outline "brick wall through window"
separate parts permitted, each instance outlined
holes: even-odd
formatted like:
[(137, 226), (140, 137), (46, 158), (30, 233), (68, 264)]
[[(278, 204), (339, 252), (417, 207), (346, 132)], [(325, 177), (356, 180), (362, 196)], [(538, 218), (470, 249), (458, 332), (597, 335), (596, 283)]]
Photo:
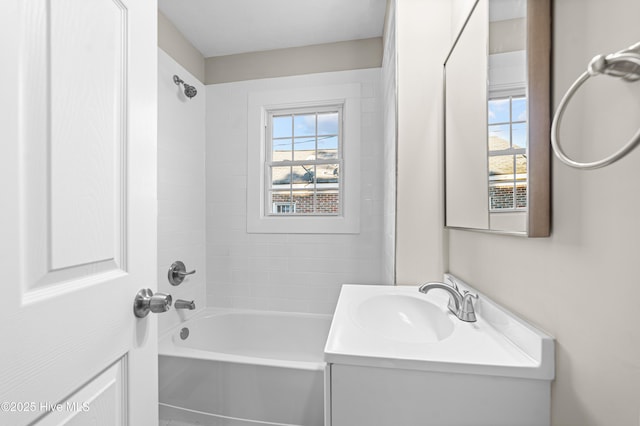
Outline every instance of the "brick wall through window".
[[(315, 214), (319, 213), (326, 214), (335, 214), (339, 212), (339, 193), (336, 191), (325, 191), (316, 193), (315, 211), (314, 208), (314, 194), (312, 191), (306, 192), (293, 192), (292, 202), (295, 206), (295, 214)], [(272, 203), (275, 205), (287, 204), (291, 202), (290, 194), (274, 193), (272, 196)]]

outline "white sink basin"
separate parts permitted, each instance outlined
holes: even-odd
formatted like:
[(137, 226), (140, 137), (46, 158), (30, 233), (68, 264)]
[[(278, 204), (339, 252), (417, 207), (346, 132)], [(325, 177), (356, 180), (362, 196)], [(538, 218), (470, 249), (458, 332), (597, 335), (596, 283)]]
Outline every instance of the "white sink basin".
[(446, 338), (452, 334), (454, 327), (452, 318), (440, 308), (425, 299), (409, 295), (391, 294), (382, 294), (363, 299), (355, 308), (354, 319), (361, 327), (373, 333), (377, 333), (384, 338), (402, 342), (422, 343), (429, 342), (437, 342)]
[[(449, 295), (446, 291), (438, 290), (430, 291), (427, 295), (418, 292), (418, 287), (367, 285), (346, 285), (342, 288), (325, 348), (325, 361), (329, 363), (378, 367), (539, 379), (551, 380), (554, 375), (554, 345), (553, 338), (526, 323), (482, 294), (474, 302), (478, 322), (463, 322), (450, 313), (447, 307)], [(476, 291), (458, 280), (461, 291), (466, 290)]]

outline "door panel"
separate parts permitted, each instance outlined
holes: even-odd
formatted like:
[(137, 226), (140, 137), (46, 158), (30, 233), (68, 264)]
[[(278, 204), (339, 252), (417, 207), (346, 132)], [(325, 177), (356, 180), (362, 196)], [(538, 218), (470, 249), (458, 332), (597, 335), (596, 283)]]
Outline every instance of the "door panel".
[(50, 259), (53, 270), (114, 259), (119, 256), (124, 237), (122, 230), (127, 228), (120, 221), (125, 208), (124, 201), (126, 150), (126, 90), (128, 73), (122, 71), (126, 68), (126, 47), (128, 43), (126, 28), (127, 9), (115, 0), (57, 0), (51, 3), (48, 37), (38, 37), (48, 43), (35, 48), (49, 50), (50, 63), (49, 78), (50, 131), (49, 135), (50, 211)]
[(23, 178), (24, 243), (27, 251), (23, 259), (26, 269), (26, 300), (37, 299), (38, 294), (31, 293), (35, 288), (48, 287), (54, 285), (93, 284), (116, 275), (125, 273), (126, 233), (126, 215), (127, 113), (126, 109), (128, 72), (126, 59), (127, 33), (126, 23), (128, 13), (121, 3), (112, 0), (66, 1), (57, 0), (49, 6), (46, 0), (29, 0), (24, 3), (22, 38), (27, 49), (22, 51), (20, 57), (22, 67), (20, 110), (22, 118), (20, 124)]
[[(12, 404), (0, 406), (0, 424), (20, 425), (35, 422), (45, 424), (108, 424), (157, 425), (157, 321), (153, 314), (141, 320), (133, 316), (133, 299), (140, 288), (156, 289), (156, 90), (157, 56), (156, 1), (146, 0), (9, 0), (0, 2), (0, 50), (4, 55), (0, 78), (0, 107), (3, 165), (0, 169), (0, 183), (3, 196), (0, 211), (0, 269), (5, 270), (0, 313), (0, 401)], [(88, 405), (88, 411), (73, 410), (79, 406)], [(61, 405), (62, 411), (46, 408)]]
[(41, 426), (57, 425), (76, 426), (96, 425), (113, 426), (127, 423), (125, 409), (127, 402), (125, 396), (125, 387), (126, 379), (124, 374), (126, 369), (126, 360), (123, 358), (93, 379), (67, 399), (57, 404), (45, 403), (42, 408), (51, 412), (40, 422)]

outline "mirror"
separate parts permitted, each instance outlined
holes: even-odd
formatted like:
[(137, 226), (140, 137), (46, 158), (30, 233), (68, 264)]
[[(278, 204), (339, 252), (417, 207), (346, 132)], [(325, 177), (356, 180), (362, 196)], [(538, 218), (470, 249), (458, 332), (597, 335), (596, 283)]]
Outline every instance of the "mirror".
[(550, 153), (549, 146), (550, 112), (549, 86), (550, 72), (550, 0), (477, 0), (453, 45), (444, 65), (445, 157), (445, 224), (447, 228), (473, 230), (536, 237), (547, 237), (550, 230)]

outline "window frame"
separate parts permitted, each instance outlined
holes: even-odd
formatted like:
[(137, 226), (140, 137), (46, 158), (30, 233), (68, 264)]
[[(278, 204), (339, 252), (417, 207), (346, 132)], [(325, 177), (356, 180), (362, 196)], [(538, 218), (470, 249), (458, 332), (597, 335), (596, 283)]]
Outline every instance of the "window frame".
[[(291, 213), (277, 213), (268, 207), (274, 204), (269, 194), (274, 192), (272, 177), (272, 167), (299, 167), (338, 164), (339, 170), (343, 170), (344, 163), (343, 158), (344, 141), (343, 136), (343, 102), (333, 105), (309, 106), (296, 108), (276, 109), (266, 109), (265, 145), (265, 158), (264, 171), (265, 175), (263, 191), (265, 203), (265, 215), (274, 216), (342, 216), (344, 177), (340, 174), (337, 185), (338, 197), (338, 213), (320, 213), (316, 212), (306, 213), (295, 212)], [(337, 159), (318, 160), (317, 155), (315, 160), (295, 160), (273, 161), (273, 117), (315, 114), (316, 118), (315, 134), (307, 137), (315, 139), (315, 153), (318, 153), (318, 137), (323, 135), (318, 135), (317, 114), (337, 112), (338, 116), (338, 133), (334, 136), (338, 137)], [(295, 205), (293, 193), (308, 191), (310, 189), (294, 188), (294, 182), (289, 182), (290, 197), (290, 204)], [(313, 205), (315, 210), (317, 203), (318, 185), (316, 172), (313, 182)], [(294, 131), (295, 119), (292, 119), (292, 133), (290, 138), (282, 138), (291, 139), (295, 147), (295, 135)], [(292, 148), (292, 153), (296, 152)]]

